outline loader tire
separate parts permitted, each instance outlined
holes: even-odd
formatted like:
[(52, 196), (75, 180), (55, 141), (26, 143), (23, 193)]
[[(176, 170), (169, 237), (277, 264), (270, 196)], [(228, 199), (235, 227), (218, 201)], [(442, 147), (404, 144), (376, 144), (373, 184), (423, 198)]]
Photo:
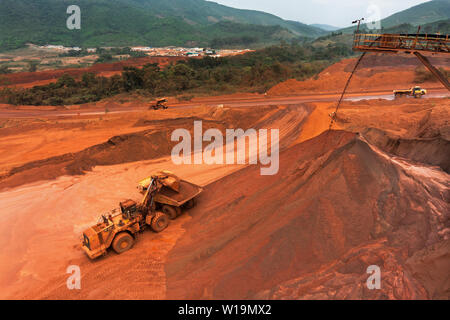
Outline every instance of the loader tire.
[(176, 219), (181, 212), (179, 209), (169, 205), (163, 205), (162, 208), (162, 212), (164, 213), (172, 220)]
[(157, 212), (155, 216), (152, 220), (151, 226), (153, 231), (157, 233), (159, 233), (165, 230), (168, 226), (170, 222), (170, 221), (169, 217), (165, 214), (161, 212)]
[(113, 249), (116, 253), (120, 254), (127, 251), (132, 247), (134, 243), (134, 239), (131, 235), (126, 232), (122, 232), (122, 233), (117, 234), (112, 244)]

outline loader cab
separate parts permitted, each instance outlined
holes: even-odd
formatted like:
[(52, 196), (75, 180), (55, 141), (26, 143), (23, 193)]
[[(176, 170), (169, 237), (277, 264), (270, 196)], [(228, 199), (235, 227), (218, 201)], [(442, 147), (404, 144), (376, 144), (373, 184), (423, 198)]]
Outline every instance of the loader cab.
[(137, 204), (135, 201), (131, 200), (128, 200), (120, 203), (120, 207), (123, 219), (127, 219), (127, 220), (131, 219), (135, 217), (137, 213)]
[(91, 250), (91, 246), (89, 237), (84, 233), (83, 234), (83, 245), (85, 246), (90, 250)]

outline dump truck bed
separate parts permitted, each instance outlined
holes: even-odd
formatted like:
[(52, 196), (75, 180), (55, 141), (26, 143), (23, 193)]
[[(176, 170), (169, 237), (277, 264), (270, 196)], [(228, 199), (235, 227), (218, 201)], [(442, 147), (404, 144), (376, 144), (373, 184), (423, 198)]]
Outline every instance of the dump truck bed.
[(181, 206), (190, 200), (194, 198), (200, 194), (203, 190), (203, 188), (199, 186), (184, 180), (180, 180), (179, 193), (169, 188), (164, 186), (160, 191), (155, 197), (155, 201), (159, 203), (169, 204), (177, 207)]

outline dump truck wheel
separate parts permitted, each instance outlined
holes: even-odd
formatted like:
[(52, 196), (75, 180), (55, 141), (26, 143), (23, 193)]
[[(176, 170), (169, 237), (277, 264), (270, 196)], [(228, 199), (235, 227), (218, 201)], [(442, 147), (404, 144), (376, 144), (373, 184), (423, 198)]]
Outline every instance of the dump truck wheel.
[(112, 247), (115, 252), (119, 254), (129, 250), (133, 245), (134, 241), (133, 237), (129, 234), (125, 232), (122, 232), (116, 236), (112, 244)]
[(167, 228), (170, 222), (170, 221), (169, 217), (165, 214), (161, 212), (158, 212), (153, 219), (151, 225), (153, 231), (157, 233), (161, 232)]
[(187, 203), (186, 201), (185, 207), (188, 209), (192, 209), (195, 205), (195, 199), (193, 199), (189, 200)]
[(164, 213), (172, 220), (176, 219), (178, 215), (177, 209), (172, 206), (168, 205), (164, 205), (162, 208), (162, 212)]

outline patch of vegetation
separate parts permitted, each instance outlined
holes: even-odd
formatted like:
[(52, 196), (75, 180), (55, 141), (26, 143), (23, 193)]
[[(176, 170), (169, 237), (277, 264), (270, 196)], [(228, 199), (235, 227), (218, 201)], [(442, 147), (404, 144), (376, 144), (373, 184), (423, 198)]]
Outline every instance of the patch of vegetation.
[(36, 72), (37, 70), (38, 64), (40, 64), (36, 61), (30, 61), (28, 64), (28, 70), (26, 71), (31, 72)]
[(334, 38), (338, 36), (340, 36), (344, 33), (340, 32), (331, 32), (330, 34), (323, 36), (317, 38), (316, 41), (321, 41), (330, 39)]
[(196, 96), (192, 95), (184, 95), (177, 97), (179, 101), (190, 101)]
[(0, 65), (0, 74), (8, 74), (12, 72), (7, 65)]
[(112, 55), (108, 53), (101, 53), (98, 58), (95, 62), (96, 64), (99, 63), (106, 63), (115, 61), (117, 59), (114, 59)]
[(180, 61), (161, 70), (157, 64), (147, 64), (141, 68), (131, 67), (125, 67), (121, 75), (117, 75), (110, 78), (100, 77), (90, 73), (84, 74), (81, 80), (77, 81), (68, 75), (63, 75), (56, 83), (25, 89), (8, 89), (0, 92), (0, 101), (12, 104), (37, 105), (53, 105), (80, 104), (95, 101), (124, 92), (134, 92), (154, 97), (172, 95), (182, 95), (187, 96), (199, 93), (231, 93), (237, 91), (264, 92), (276, 84), (291, 78), (302, 80), (312, 77), (339, 59), (353, 54), (352, 50), (340, 44), (317, 48), (309, 45), (285, 45), (275, 46), (238, 56), (217, 58), (207, 56), (201, 59), (190, 59), (186, 61)]
[(0, 74), (0, 86), (4, 86), (9, 85), (11, 84), (9, 80), (3, 75)]
[[(415, 77), (414, 82), (418, 83), (431, 82), (437, 82), (439, 81), (429, 70), (424, 67), (420, 66), (415, 69)], [(442, 68), (439, 68), (439, 70), (443, 75), (445, 77), (450, 78), (450, 71), (448, 71)]]

